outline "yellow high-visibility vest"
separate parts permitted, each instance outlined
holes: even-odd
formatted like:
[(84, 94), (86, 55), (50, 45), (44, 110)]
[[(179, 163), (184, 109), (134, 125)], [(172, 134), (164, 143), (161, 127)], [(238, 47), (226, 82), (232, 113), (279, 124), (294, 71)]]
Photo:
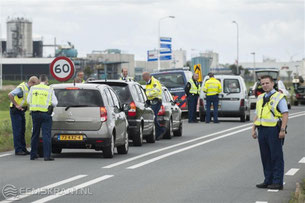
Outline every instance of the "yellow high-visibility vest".
[[(256, 108), (257, 120), (253, 123), (257, 126), (263, 126), (272, 127), (276, 126), (279, 119), (280, 117), (281, 119), (282, 115), (277, 109), (277, 106), (281, 99), (284, 98), (284, 95), (278, 92), (275, 92), (270, 98), (269, 102), (264, 105), (264, 108), (263, 106), (263, 102), (265, 94), (266, 93), (259, 95), (256, 105)], [(273, 111), (273, 115), (272, 113)]]
[[(27, 103), (27, 99), (29, 92), (29, 88), (27, 87), (25, 82), (22, 83), (17, 86), (17, 88), (21, 88), (21, 89), (23, 92), (23, 97), (19, 98), (16, 94), (16, 96), (14, 96), (14, 100), (16, 101), (17, 105), (24, 107), (28, 105)], [(10, 106), (11, 107), (13, 107), (13, 103), (11, 101)]]
[(128, 82), (133, 81), (134, 81), (133, 77), (131, 77), (127, 76), (126, 78), (120, 77), (119, 80), (123, 80)]
[(191, 85), (191, 89), (190, 87), (189, 93), (194, 94), (200, 94), (200, 88), (201, 88), (199, 83), (198, 88), (197, 87), (193, 80), (194, 79), (191, 79), (188, 81)]
[(217, 79), (212, 77), (213, 78), (211, 78), (205, 82), (205, 85), (203, 87), (203, 91), (207, 94), (205, 95), (209, 96), (215, 95), (221, 93), (222, 89), (221, 84)]
[(151, 80), (150, 84), (147, 84), (146, 87), (146, 94), (148, 98), (148, 100), (152, 100), (156, 98), (161, 99), (162, 99), (162, 87), (160, 82), (152, 76), (151, 79)]
[(30, 111), (34, 111), (47, 112), (48, 110), (48, 108), (51, 104), (52, 95), (53, 89), (48, 86), (43, 84), (39, 84), (32, 87), (31, 88), (29, 95), (31, 98), (29, 105), (30, 105)]

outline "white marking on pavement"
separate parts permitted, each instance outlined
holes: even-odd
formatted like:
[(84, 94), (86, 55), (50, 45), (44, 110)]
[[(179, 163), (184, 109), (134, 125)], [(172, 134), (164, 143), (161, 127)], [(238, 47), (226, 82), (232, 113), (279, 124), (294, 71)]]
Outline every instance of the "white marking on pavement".
[(266, 201), (257, 201), (254, 203), (269, 203)]
[(234, 135), (247, 130), (251, 129), (253, 127), (248, 127), (246, 128), (220, 136), (195, 144), (184, 148), (182, 148), (178, 150), (170, 152), (154, 158), (148, 160), (134, 165), (127, 168), (128, 169), (135, 169), (140, 167), (151, 163), (159, 160), (173, 155), (190, 149), (206, 144), (211, 142), (214, 141), (230, 136)]
[(78, 185), (74, 187), (72, 187), (57, 193), (53, 195), (51, 195), (33, 202), (31, 203), (44, 203), (55, 199), (68, 194), (76, 191), (82, 188), (87, 187), (89, 186), (105, 180), (110, 178), (114, 176), (115, 175), (105, 175), (101, 177), (100, 177), (84, 183)]
[(78, 175), (73, 177), (60, 181), (59, 182), (48, 185), (41, 188), (36, 189), (30, 192), (25, 193), (25, 194), (20, 195), (16, 197), (10, 198), (6, 200), (2, 201), (0, 201), (0, 203), (7, 203), (11, 202), (25, 198), (34, 194), (39, 194), (39, 193), (47, 191), (49, 189), (65, 184), (76, 180), (88, 176), (86, 175)]
[(297, 163), (305, 163), (305, 157), (304, 157)]
[[(140, 167), (151, 163), (159, 160), (173, 155), (190, 149), (206, 144), (213, 141), (237, 134), (238, 133), (251, 129), (253, 127), (248, 127), (237, 131), (231, 132), (231, 133), (220, 136), (192, 145), (178, 150), (167, 153), (162, 155), (134, 165), (126, 168), (128, 169), (135, 169)], [(198, 140), (209, 137), (214, 134), (212, 134), (207, 136), (201, 137), (192, 140)], [(290, 116), (289, 118), (304, 116), (305, 114), (297, 114), (299, 115)], [(250, 124), (245, 124), (247, 125), (243, 125), (244, 127)], [(216, 133), (218, 134), (222, 133), (220, 132)], [(252, 123), (249, 125), (253, 125)], [(190, 141), (192, 141), (191, 139)], [(181, 142), (180, 144), (182, 144)]]
[(271, 192), (279, 192), (279, 190), (277, 189), (269, 189), (266, 191)]
[(0, 158), (3, 157), (8, 156), (13, 154), (7, 153), (6, 154), (2, 154), (1, 153)]
[(292, 176), (296, 174), (299, 170), (298, 168), (291, 168), (288, 172), (287, 171), (285, 175), (290, 176)]
[(247, 127), (245, 126), (254, 125), (251, 123), (249, 124), (247, 124), (231, 128), (221, 131), (204, 136), (203, 136), (190, 140), (180, 143), (163, 148), (156, 150), (140, 155), (133, 157), (122, 161), (116, 162), (118, 163), (111, 164), (107, 166), (101, 168), (107, 169), (115, 167), (132, 161), (148, 156), (152, 154), (153, 154), (170, 149), (176, 147), (183, 145), (200, 140), (206, 138), (220, 134), (233, 130), (240, 128)]

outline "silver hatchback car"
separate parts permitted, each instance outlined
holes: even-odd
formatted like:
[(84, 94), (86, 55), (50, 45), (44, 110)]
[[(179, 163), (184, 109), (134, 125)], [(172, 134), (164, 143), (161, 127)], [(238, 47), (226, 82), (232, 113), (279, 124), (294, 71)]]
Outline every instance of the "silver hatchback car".
[[(127, 154), (129, 148), (127, 128), (128, 124), (124, 111), (127, 107), (122, 105), (118, 97), (111, 87), (107, 85), (93, 84), (76, 84), (60, 84), (52, 85), (59, 103), (54, 109), (52, 129), (52, 153), (61, 153), (63, 148), (79, 148), (94, 149), (97, 151), (102, 150), (104, 158), (113, 158), (115, 146), (119, 154)], [(43, 153), (41, 140), (39, 146), (39, 156)]]

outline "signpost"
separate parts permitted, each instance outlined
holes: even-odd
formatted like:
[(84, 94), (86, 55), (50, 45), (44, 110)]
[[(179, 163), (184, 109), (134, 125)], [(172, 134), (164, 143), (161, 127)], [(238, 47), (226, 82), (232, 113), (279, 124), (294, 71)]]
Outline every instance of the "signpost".
[(69, 80), (74, 74), (75, 68), (74, 70), (74, 65), (71, 59), (68, 58), (63, 56), (61, 56), (56, 58), (55, 58), (50, 65), (50, 72), (53, 77), (57, 80), (63, 82)]
[(197, 64), (195, 65), (194, 66), (194, 73), (198, 74), (199, 78), (198, 77), (198, 82), (202, 82), (203, 78), (202, 77), (201, 64)]

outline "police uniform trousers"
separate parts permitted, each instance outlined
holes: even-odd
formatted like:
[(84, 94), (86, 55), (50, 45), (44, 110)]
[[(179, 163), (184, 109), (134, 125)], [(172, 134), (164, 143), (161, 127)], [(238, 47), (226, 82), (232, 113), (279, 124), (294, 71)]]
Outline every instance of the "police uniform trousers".
[(213, 114), (213, 119), (214, 123), (217, 123), (218, 121), (218, 106), (219, 100), (218, 95), (212, 95), (210, 96), (206, 96), (206, 123), (210, 122), (211, 118), (210, 119), (211, 115), (211, 104), (213, 104), (213, 109), (214, 107)]
[(13, 133), (13, 137), (15, 152), (16, 153), (24, 151), (26, 151), (25, 134), (25, 128), (26, 130), (25, 123), (25, 112), (12, 107), (11, 109), (10, 107), (10, 114), (12, 126)]
[(39, 141), (40, 130), (42, 131), (43, 145), (43, 150), (44, 158), (50, 158), (51, 154), (51, 134), (52, 122), (52, 118), (50, 114), (46, 112), (34, 111), (32, 111), (33, 129), (33, 131), (31, 141), (31, 158), (35, 158), (37, 156), (37, 152)]
[(187, 96), (188, 104), (188, 122), (192, 122), (197, 120), (197, 116), (196, 113), (198, 98), (198, 94), (189, 94), (188, 98)]
[(271, 184), (278, 184), (283, 185), (284, 167), (283, 151), (282, 149), (283, 141), (284, 140), (279, 138), (279, 128), (277, 127), (269, 127), (259, 126), (258, 129), (258, 139), (261, 157), (264, 173), (265, 178), (264, 183), (268, 185)]
[(151, 102), (151, 107), (153, 111), (155, 116), (154, 119), (155, 126), (156, 132), (156, 138), (158, 138), (163, 135), (164, 131), (165, 133), (165, 128), (161, 126), (158, 120), (158, 113), (161, 107), (162, 103), (162, 101), (160, 100), (157, 102)]

